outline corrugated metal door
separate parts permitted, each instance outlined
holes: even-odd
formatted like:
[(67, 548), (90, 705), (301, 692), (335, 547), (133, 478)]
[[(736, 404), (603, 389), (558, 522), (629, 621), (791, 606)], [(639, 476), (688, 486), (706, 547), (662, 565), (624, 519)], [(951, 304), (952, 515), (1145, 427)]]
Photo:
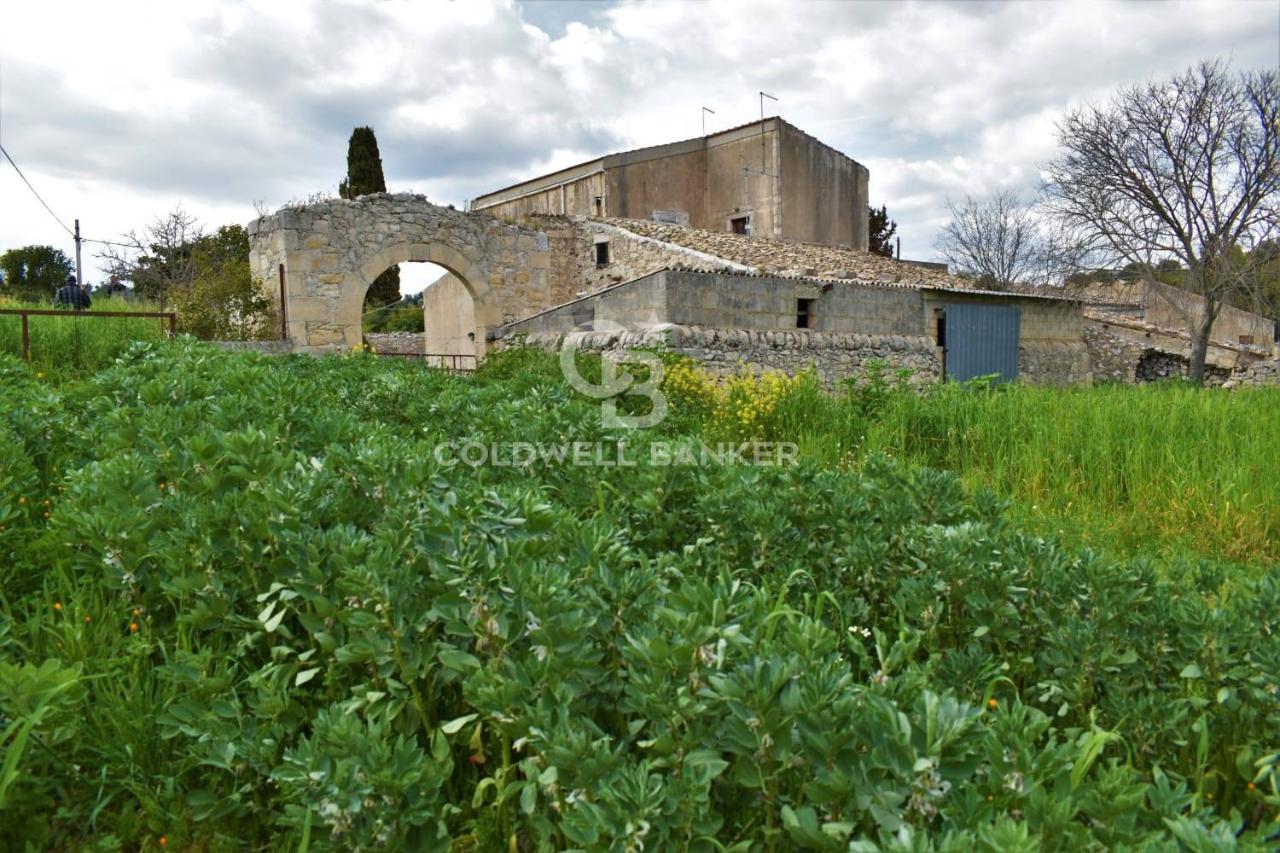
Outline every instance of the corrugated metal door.
[(961, 381), (980, 376), (997, 374), (1000, 382), (1017, 379), (1020, 329), (1020, 308), (1016, 306), (980, 304), (946, 304), (945, 309), (946, 367), (947, 378)]

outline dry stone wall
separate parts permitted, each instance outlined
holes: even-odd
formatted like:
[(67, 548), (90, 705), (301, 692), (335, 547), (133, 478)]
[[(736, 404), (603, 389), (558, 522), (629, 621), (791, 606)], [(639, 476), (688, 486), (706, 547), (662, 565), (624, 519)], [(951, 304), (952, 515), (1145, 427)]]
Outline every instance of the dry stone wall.
[(1261, 387), (1265, 386), (1280, 387), (1280, 358), (1258, 361), (1241, 370), (1236, 371), (1223, 387)]
[(848, 334), (796, 331), (782, 332), (662, 324), (645, 330), (546, 332), (508, 337), (499, 342), (500, 347), (531, 346), (557, 351), (563, 347), (605, 354), (620, 353), (630, 349), (659, 347), (693, 359), (714, 376), (727, 377), (743, 372), (778, 371), (792, 376), (811, 368), (825, 387), (832, 388), (843, 380), (860, 376), (874, 358), (892, 369), (910, 369), (909, 383), (916, 385), (937, 382), (942, 374), (938, 350), (928, 338), (913, 336)]
[(375, 352), (389, 354), (420, 354), (425, 352), (424, 337), (423, 333), (409, 332), (385, 332), (383, 333), (370, 333), (365, 336), (366, 341)]

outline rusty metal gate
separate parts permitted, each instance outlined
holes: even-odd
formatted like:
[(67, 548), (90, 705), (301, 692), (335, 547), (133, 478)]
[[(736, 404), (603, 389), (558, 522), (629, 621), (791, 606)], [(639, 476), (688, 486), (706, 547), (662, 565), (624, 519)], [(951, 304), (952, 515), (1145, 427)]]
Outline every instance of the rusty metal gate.
[(951, 303), (945, 306), (945, 366), (948, 379), (961, 381), (987, 375), (997, 375), (999, 383), (1017, 379), (1020, 336), (1020, 310), (1019, 306)]

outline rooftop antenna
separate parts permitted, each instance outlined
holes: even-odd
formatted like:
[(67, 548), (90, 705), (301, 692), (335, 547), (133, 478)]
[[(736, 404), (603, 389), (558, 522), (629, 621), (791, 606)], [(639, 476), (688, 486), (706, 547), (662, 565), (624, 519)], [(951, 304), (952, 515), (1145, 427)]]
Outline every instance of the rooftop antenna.
[(766, 150), (764, 120), (764, 107), (763, 102), (766, 97), (776, 102), (780, 99), (760, 90), (760, 113), (761, 129), (760, 133), (761, 145), (761, 175), (768, 175), (768, 170), (766, 166)]
[(763, 102), (766, 97), (776, 102), (780, 99), (765, 92), (761, 91), (759, 92), (760, 100), (760, 118), (763, 123), (764, 117), (764, 107)]
[(715, 111), (707, 107), (701, 107), (702, 131), (702, 135), (706, 137), (706, 132), (705, 121), (707, 112), (714, 115)]

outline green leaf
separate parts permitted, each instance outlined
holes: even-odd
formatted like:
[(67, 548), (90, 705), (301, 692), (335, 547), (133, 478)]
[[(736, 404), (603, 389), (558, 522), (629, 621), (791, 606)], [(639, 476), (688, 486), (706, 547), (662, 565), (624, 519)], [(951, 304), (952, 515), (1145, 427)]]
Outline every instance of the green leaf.
[(455, 734), (465, 726), (477, 718), (478, 714), (472, 713), (446, 722), (441, 725), (441, 730), (446, 734)]
[(448, 668), (458, 671), (464, 671), (481, 667), (480, 661), (475, 656), (457, 649), (445, 648), (439, 652), (438, 657), (441, 663)]
[(1197, 679), (1203, 677), (1203, 672), (1197, 663), (1191, 663), (1184, 667), (1180, 674), (1180, 677), (1188, 679)]
[(295, 678), (295, 686), (300, 686), (306, 683), (315, 677), (320, 672), (320, 668), (313, 668), (298, 672)]

